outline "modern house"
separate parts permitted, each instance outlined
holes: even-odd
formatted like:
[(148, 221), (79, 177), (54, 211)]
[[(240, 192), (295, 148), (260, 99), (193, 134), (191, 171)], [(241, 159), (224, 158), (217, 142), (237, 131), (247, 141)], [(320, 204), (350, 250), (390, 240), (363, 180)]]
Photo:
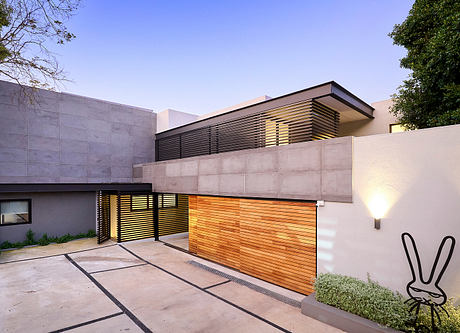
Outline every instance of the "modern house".
[[(189, 252), (256, 277), (305, 294), (313, 292), (313, 279), (319, 272), (333, 272), (366, 279), (367, 275), (392, 289), (403, 292), (411, 276), (399, 236), (405, 231), (413, 234), (428, 268), (444, 235), (460, 236), (458, 209), (460, 198), (460, 125), (399, 133), (397, 122), (388, 111), (391, 101), (368, 104), (335, 82), (329, 82), (275, 98), (264, 97), (203, 117), (170, 110), (156, 114), (151, 111), (62, 93), (39, 91), (37, 104), (31, 105), (20, 98), (20, 89), (13, 84), (0, 81), (0, 242), (21, 240), (30, 227), (37, 235), (85, 232), (97, 225), (99, 243), (111, 238), (119, 242), (189, 232)], [(460, 297), (460, 256), (456, 251), (443, 281), (447, 295)]]

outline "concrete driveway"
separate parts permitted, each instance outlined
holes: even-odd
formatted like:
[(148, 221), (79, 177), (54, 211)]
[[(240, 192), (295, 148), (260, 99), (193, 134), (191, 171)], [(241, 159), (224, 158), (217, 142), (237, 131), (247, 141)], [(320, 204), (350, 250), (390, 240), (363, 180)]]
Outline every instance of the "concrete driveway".
[[(62, 331), (85, 332), (286, 332), (341, 332), (336, 329), (301, 314), (300, 309), (251, 288), (241, 283), (245, 277), (237, 272), (238, 278), (234, 279), (227, 274), (218, 274), (216, 268), (231, 274), (232, 270), (210, 263), (211, 271), (202, 268), (208, 262), (152, 240), (127, 243), (121, 245), (110, 243), (97, 246), (94, 239), (5, 252), (0, 253), (0, 332), (39, 332)], [(295, 293), (286, 291), (282, 293), (296, 299)], [(258, 279), (248, 278), (249, 286)], [(191, 261), (200, 263), (194, 266)]]

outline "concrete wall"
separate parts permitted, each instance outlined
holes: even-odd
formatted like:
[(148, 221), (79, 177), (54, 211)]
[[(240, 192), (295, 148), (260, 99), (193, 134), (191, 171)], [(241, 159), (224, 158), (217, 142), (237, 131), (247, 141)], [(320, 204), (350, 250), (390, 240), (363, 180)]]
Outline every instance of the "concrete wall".
[(21, 98), (19, 86), (8, 82), (0, 81), (0, 183), (101, 182), (130, 182), (132, 178), (132, 164), (154, 161), (154, 135), (156, 128), (156, 114), (149, 110), (73, 95), (42, 90), (37, 91), (35, 104), (30, 104), (26, 98)]
[(183, 112), (170, 109), (165, 109), (167, 110), (162, 111), (157, 114), (157, 133), (189, 123), (194, 121), (198, 119), (198, 115)]
[(352, 141), (351, 137), (292, 144), (283, 146), (254, 149), (188, 158), (178, 160), (164, 161), (135, 166), (134, 172), (138, 177), (136, 181), (152, 183), (155, 191), (174, 193), (219, 195), (247, 197), (258, 197), (315, 200), (326, 200), (348, 202), (352, 200), (351, 193)]
[(339, 136), (362, 136), (378, 134), (382, 134), (389, 133), (389, 125), (392, 124), (398, 123), (398, 120), (388, 111), (393, 104), (391, 99), (370, 104), (375, 108), (373, 115), (374, 115), (374, 119), (363, 120), (341, 123), (339, 127)]
[[(443, 237), (450, 234), (460, 241), (460, 125), (406, 132), (355, 138), (353, 148), (353, 204), (326, 202), (325, 206), (318, 208), (317, 227), (318, 237), (318, 272), (334, 272), (366, 279), (367, 274), (384, 285), (404, 293), (406, 284), (411, 278), (410, 271), (400, 238), (401, 234), (406, 231), (412, 234), (417, 244), (423, 264), (425, 274), (429, 274), (438, 247)], [(452, 260), (440, 284), (450, 297), (460, 297), (460, 243), (457, 244)], [(377, 210), (383, 214), (380, 231), (373, 228), (373, 212)]]
[(96, 196), (95, 192), (63, 192), (59, 193), (16, 193), (0, 194), (0, 200), (9, 199), (32, 199), (32, 205), (31, 216), (32, 220), (32, 224), (10, 225), (4, 225), (0, 226), (0, 243), (6, 241), (15, 242), (25, 240), (25, 234), (30, 228), (35, 234), (35, 238), (38, 239), (46, 232), (49, 236), (61, 236), (68, 233), (72, 234), (85, 233), (90, 229), (96, 230)]

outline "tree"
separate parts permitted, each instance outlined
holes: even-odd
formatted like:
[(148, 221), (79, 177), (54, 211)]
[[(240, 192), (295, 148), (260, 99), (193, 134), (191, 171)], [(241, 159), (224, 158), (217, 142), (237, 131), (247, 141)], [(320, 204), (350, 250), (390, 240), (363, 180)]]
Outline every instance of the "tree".
[(14, 81), (22, 86), (28, 86), (44, 88), (54, 88), (58, 82), (66, 79), (65, 75), (54, 54), (50, 47), (54, 42), (61, 45), (74, 39), (75, 35), (66, 28), (65, 23), (73, 15), (80, 5), (80, 0), (0, 0), (0, 75)]
[(407, 48), (407, 55), (400, 60), (401, 67), (413, 70), (409, 77), (393, 96), (395, 102), (391, 110), (405, 127), (411, 129), (448, 125), (460, 123), (460, 0), (416, 0), (407, 17), (403, 23), (395, 25), (389, 36), (393, 38), (394, 44)]

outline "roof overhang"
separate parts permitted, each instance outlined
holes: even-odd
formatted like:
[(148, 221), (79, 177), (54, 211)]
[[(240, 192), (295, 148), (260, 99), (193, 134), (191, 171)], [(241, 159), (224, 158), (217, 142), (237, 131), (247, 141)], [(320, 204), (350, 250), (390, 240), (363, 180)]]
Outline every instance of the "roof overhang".
[(133, 192), (152, 192), (152, 183), (18, 183), (16, 184), (0, 184), (0, 193), (14, 192), (18, 193), (19, 192), (23, 193), (27, 192), (31, 193), (42, 192), (85, 192), (108, 191)]
[(374, 108), (335, 82), (331, 81), (322, 84), (254, 104), (237, 109), (200, 120), (165, 131), (156, 134), (156, 138), (159, 139), (188, 131), (247, 116), (260, 112), (311, 99), (319, 102), (331, 108), (340, 113), (340, 123), (366, 119), (372, 119)]

